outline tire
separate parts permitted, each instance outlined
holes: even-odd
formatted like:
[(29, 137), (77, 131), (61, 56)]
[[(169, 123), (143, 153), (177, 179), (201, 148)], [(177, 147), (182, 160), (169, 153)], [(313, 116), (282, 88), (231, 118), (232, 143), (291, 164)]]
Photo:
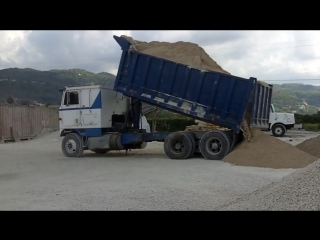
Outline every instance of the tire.
[(228, 143), (227, 143), (229, 147), (228, 148), (228, 153), (227, 154), (231, 152), (232, 148), (232, 142), (233, 142), (231, 137), (228, 133), (224, 131), (220, 131), (221, 134), (224, 135), (224, 136), (226, 139)]
[(199, 146), (201, 154), (203, 155), (203, 157), (209, 160), (222, 160), (224, 156), (228, 154), (230, 147), (229, 141), (227, 139), (221, 132), (208, 132), (201, 138)]
[(62, 147), (62, 151), (66, 157), (80, 157), (83, 153), (84, 150), (83, 145), (82, 139), (80, 136), (80, 135), (73, 133), (68, 133), (63, 139), (61, 147)]
[(91, 150), (97, 154), (105, 154), (110, 151), (108, 150), (100, 149)]
[(172, 132), (165, 138), (164, 145), (164, 150), (167, 156), (171, 159), (186, 159), (191, 155), (193, 147), (192, 148), (193, 144), (190, 136), (184, 132)]
[(192, 149), (190, 155), (189, 154), (188, 158), (192, 158), (194, 155), (196, 148), (195, 134), (191, 132), (185, 132), (190, 138), (192, 145)]
[(283, 137), (285, 135), (286, 131), (285, 125), (284, 127), (282, 124), (275, 124), (274, 126), (273, 124), (272, 130), (272, 134), (276, 137)]

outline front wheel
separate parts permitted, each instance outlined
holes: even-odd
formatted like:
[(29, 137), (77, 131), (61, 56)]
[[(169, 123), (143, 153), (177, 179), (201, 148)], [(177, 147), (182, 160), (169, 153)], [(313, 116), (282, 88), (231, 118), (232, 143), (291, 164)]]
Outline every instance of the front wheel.
[(62, 151), (66, 157), (80, 157), (83, 153), (84, 150), (83, 145), (82, 139), (80, 135), (73, 133), (69, 133), (63, 138), (62, 145)]
[(285, 126), (284, 126), (281, 124), (275, 124), (272, 128), (272, 134), (276, 137), (280, 137), (284, 136), (285, 132), (286, 134), (286, 130)]

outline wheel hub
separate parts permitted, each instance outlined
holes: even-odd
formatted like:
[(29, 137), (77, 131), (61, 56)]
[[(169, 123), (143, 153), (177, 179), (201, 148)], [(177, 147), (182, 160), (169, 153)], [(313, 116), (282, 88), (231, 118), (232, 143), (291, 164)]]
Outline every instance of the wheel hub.
[(181, 146), (182, 147), (180, 143), (179, 142), (175, 144), (175, 149), (179, 150), (180, 148), (181, 150)]
[(182, 152), (184, 148), (184, 144), (182, 140), (180, 139), (175, 139), (177, 140), (173, 141), (172, 145), (171, 145), (174, 152), (179, 153), (181, 153)]
[(68, 140), (65, 145), (65, 148), (67, 152), (71, 154), (76, 151), (76, 143), (75, 141), (71, 139), (72, 140)]
[(219, 139), (213, 138), (209, 141), (208, 140), (207, 146), (207, 148), (206, 146), (208, 152), (211, 152), (211, 154), (217, 154), (221, 151), (222, 145)]
[(217, 147), (219, 147), (217, 143), (212, 143), (211, 145), (211, 149), (215, 150), (219, 148)]
[(281, 134), (282, 133), (282, 129), (280, 128), (276, 128), (276, 133)]

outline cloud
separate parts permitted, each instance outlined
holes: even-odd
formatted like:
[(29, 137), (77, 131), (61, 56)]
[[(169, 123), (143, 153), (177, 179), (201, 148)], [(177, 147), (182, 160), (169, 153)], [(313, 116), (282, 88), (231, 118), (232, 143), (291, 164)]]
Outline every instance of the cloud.
[[(165, 41), (169, 42), (184, 41), (194, 42), (200, 46), (220, 65), (231, 74), (245, 78), (254, 77), (272, 83), (286, 83), (291, 79), (320, 79), (319, 65), (320, 61), (320, 31), (190, 31), (138, 31), (125, 30), (121, 31), (0, 31), (0, 38), (2, 42), (0, 46), (0, 69), (13, 67), (26, 68), (32, 68), (40, 70), (82, 68), (88, 71), (95, 72), (108, 72), (116, 74), (121, 54), (121, 50), (112, 35), (128, 35), (138, 40), (145, 41)], [(292, 81), (320, 85), (320, 81), (309, 80)]]

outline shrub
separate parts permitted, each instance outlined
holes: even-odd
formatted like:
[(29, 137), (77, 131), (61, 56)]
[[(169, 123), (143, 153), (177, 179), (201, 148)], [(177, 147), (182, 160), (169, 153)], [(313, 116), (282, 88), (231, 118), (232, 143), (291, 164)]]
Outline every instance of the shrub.
[[(186, 126), (195, 125), (197, 125), (196, 124), (194, 119), (157, 119), (156, 122), (156, 131), (161, 132), (168, 132), (166, 131), (172, 132), (177, 131), (181, 131), (185, 130)], [(151, 129), (153, 129), (153, 122), (152, 120), (148, 120)]]
[(320, 125), (319, 127), (320, 124), (314, 123), (304, 123), (303, 126), (304, 129), (308, 131), (319, 131), (320, 129), (319, 130)]

